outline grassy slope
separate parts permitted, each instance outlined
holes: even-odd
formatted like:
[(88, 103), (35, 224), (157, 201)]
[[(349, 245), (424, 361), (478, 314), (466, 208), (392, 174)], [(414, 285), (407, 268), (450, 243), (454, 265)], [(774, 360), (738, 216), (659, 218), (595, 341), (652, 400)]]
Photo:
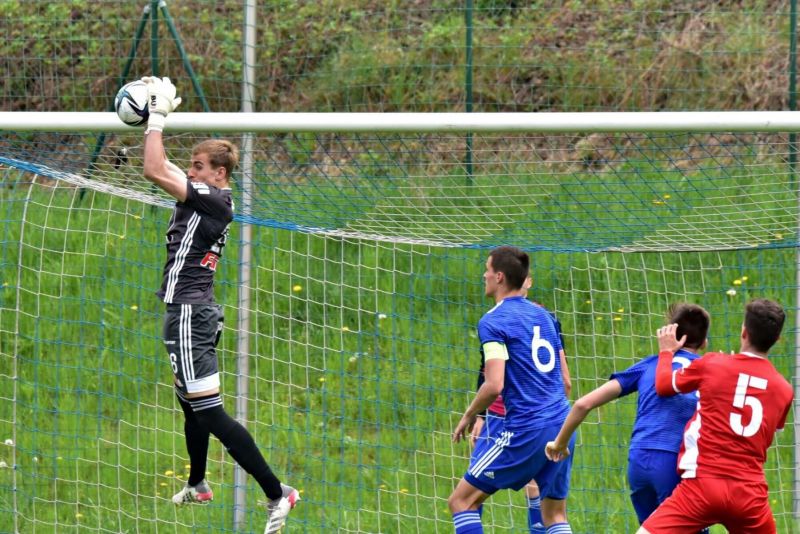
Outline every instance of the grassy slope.
[[(751, 0), (728, 7), (690, 1), (642, 0), (584, 2), (577, 0), (551, 8), (545, 5), (521, 7), (515, 2), (488, 0), (476, 3), (473, 20), (475, 110), (512, 111), (782, 109), (787, 105), (788, 3), (780, 0)], [(265, 111), (452, 111), (464, 109), (465, 28), (461, 1), (427, 0), (410, 5), (369, 0), (323, 0), (316, 2), (282, 0), (258, 5), (256, 62), (258, 110)], [(0, 80), (0, 108), (7, 110), (99, 110), (107, 108), (142, 12), (119, 0), (62, 2), (2, 0), (0, 6), (10, 23), (6, 39), (0, 45), (0, 67), (15, 74)], [(175, 3), (168, 7), (213, 111), (238, 111), (243, 15), (239, 1)], [(201, 110), (164, 24), (159, 45), (159, 70), (176, 80), (186, 97), (182, 110)], [(138, 50), (130, 79), (150, 72), (149, 28)]]

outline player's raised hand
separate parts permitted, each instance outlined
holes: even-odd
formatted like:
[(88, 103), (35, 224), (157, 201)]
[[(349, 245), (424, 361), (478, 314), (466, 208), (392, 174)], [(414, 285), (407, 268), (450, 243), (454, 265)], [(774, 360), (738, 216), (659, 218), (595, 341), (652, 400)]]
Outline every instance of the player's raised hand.
[(686, 341), (687, 337), (685, 334), (679, 339), (677, 339), (677, 329), (678, 327), (677, 322), (660, 328), (657, 331), (657, 335), (659, 346), (659, 351), (665, 351), (674, 352), (683, 347)]
[(545, 454), (548, 459), (554, 462), (559, 462), (563, 460), (571, 454), (567, 444), (562, 447), (558, 447), (555, 441), (548, 441), (545, 447)]
[(163, 130), (166, 116), (177, 108), (181, 102), (181, 98), (176, 96), (177, 90), (168, 77), (161, 78), (149, 76), (141, 78), (148, 88), (148, 107), (149, 113), (148, 130)]
[(168, 77), (159, 78), (157, 77), (143, 77), (142, 80), (148, 85), (149, 99), (149, 109), (150, 113), (157, 113), (165, 116), (176, 109), (182, 101), (181, 97), (176, 97), (177, 89)]

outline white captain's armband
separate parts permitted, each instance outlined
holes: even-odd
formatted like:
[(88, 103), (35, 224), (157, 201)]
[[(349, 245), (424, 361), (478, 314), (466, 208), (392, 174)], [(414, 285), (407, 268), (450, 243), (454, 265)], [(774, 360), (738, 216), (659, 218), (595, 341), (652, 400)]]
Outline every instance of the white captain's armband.
[(497, 359), (508, 360), (509, 358), (506, 346), (504, 344), (497, 342), (488, 342), (483, 345), (484, 356), (485, 360)]

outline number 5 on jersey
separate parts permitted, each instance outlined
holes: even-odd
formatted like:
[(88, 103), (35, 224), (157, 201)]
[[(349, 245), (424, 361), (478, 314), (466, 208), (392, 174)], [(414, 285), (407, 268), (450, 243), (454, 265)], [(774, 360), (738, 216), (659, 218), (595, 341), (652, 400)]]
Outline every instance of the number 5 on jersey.
[(747, 391), (748, 387), (761, 390), (766, 390), (767, 386), (767, 380), (762, 378), (752, 376), (740, 372), (733, 401), (733, 406), (740, 409), (748, 406), (753, 410), (749, 424), (745, 427), (742, 422), (743, 417), (741, 413), (731, 413), (729, 418), (730, 426), (736, 434), (745, 437), (750, 437), (756, 434), (760, 427), (763, 416), (763, 407), (761, 402), (758, 398), (747, 395)]

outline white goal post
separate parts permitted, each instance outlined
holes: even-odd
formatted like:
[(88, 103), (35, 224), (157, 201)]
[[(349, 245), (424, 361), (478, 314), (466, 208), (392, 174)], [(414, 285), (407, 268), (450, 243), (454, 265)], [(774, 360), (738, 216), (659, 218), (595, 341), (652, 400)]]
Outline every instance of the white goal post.
[[(341, 132), (406, 132), (410, 133), (483, 132), (505, 133), (522, 132), (557, 133), (689, 132), (800, 132), (800, 111), (693, 112), (597, 112), (575, 113), (262, 113), (173, 113), (168, 116), (166, 130), (173, 132), (207, 132), (230, 133), (257, 132), (265, 133), (314, 132), (320, 133)], [(23, 131), (81, 132), (130, 132), (140, 128), (124, 125), (113, 112), (0, 112), (0, 130)]]

